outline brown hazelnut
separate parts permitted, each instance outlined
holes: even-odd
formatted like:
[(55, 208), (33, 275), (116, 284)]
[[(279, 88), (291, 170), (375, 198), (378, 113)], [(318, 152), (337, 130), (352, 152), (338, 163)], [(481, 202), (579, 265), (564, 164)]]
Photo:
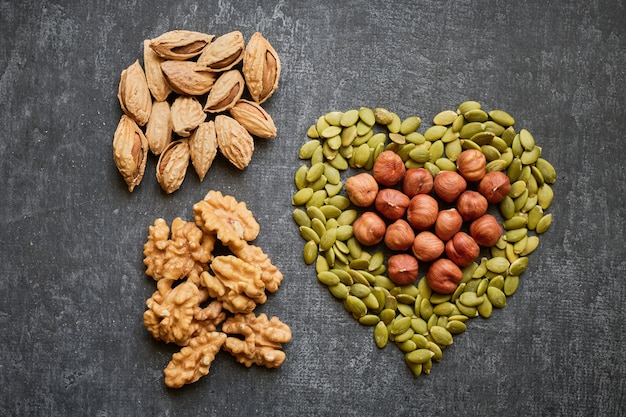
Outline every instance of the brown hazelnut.
[(429, 231), (422, 231), (416, 235), (412, 245), (412, 252), (419, 261), (430, 262), (435, 260), (443, 254), (445, 246), (443, 241), (433, 233)]
[(455, 208), (439, 211), (435, 225), (435, 233), (442, 241), (447, 241), (453, 237), (456, 233), (460, 231), (463, 224), (463, 218)]
[(418, 275), (418, 267), (419, 267), (417, 259), (411, 255), (407, 254), (396, 254), (389, 257), (387, 264), (387, 269), (388, 277), (397, 285), (401, 286), (410, 284), (416, 280)]
[(463, 275), (462, 271), (456, 264), (448, 259), (440, 258), (431, 264), (426, 274), (426, 280), (432, 290), (442, 294), (449, 294), (455, 291), (462, 279)]
[(415, 234), (411, 226), (404, 219), (399, 219), (388, 226), (384, 238), (384, 242), (387, 248), (391, 250), (404, 251), (411, 247), (415, 238)]
[(433, 188), (436, 194), (444, 201), (450, 203), (456, 200), (462, 192), (466, 190), (467, 184), (466, 180), (459, 174), (453, 171), (441, 171), (434, 178)]
[(434, 225), (439, 212), (439, 209), (437, 200), (428, 194), (416, 194), (410, 201), (407, 211), (407, 220), (412, 227), (418, 230), (426, 230)]
[(470, 234), (477, 243), (482, 246), (489, 247), (494, 246), (501, 236), (503, 232), (502, 226), (499, 223), (495, 217), (489, 214), (485, 214), (471, 223), (469, 228)]
[(378, 190), (378, 184), (375, 178), (370, 173), (361, 173), (350, 177), (346, 180), (345, 187), (346, 191), (351, 202), (357, 206), (362, 207), (367, 207), (374, 203)]
[(365, 212), (358, 218), (356, 220), (353, 225), (353, 233), (356, 239), (362, 244), (366, 246), (371, 246), (377, 244), (383, 240), (386, 229), (386, 224), (382, 218), (377, 214), (373, 212)]
[(469, 149), (461, 152), (456, 161), (457, 170), (467, 181), (476, 182), (483, 178), (486, 173), (486, 157), (480, 150), (474, 149)]
[(489, 204), (487, 200), (483, 195), (476, 191), (470, 190), (466, 190), (461, 194), (457, 200), (456, 205), (457, 210), (465, 221), (470, 221), (478, 218), (486, 212)]
[(486, 198), (488, 202), (493, 204), (501, 202), (508, 194), (511, 189), (510, 179), (508, 177), (505, 173), (498, 171), (494, 171), (486, 174), (477, 186), (478, 191)]
[(405, 164), (401, 158), (396, 152), (389, 150), (380, 153), (374, 162), (372, 169), (372, 174), (379, 184), (390, 187), (398, 183), (404, 177), (406, 170)]
[(446, 243), (445, 247), (446, 257), (460, 267), (465, 267), (471, 264), (480, 254), (480, 248), (476, 242), (471, 236), (464, 232), (458, 232)]
[(402, 191), (410, 198), (418, 194), (428, 194), (432, 191), (433, 185), (433, 177), (431, 173), (424, 168), (411, 168), (406, 171), (402, 185)]
[(379, 191), (375, 200), (375, 209), (386, 218), (392, 220), (396, 220), (403, 217), (410, 202), (409, 197), (402, 193), (402, 192), (392, 188), (386, 188)]

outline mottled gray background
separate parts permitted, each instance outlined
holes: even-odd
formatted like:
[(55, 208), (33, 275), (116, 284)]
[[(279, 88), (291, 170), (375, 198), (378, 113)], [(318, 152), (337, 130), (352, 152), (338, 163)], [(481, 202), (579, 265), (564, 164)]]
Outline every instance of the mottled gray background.
[[(0, 242), (0, 415), (90, 416), (277, 415), (377, 416), (382, 415), (549, 416), (617, 416), (626, 414), (625, 380), (626, 254), (624, 239), (626, 177), (624, 163), (626, 2), (622, 1), (502, 1), (250, 1), (14, 1), (0, 0)], [(303, 244), (291, 219), (292, 174), (300, 163), (296, 156), (309, 125), (322, 113), (362, 106), (385, 106), (404, 117), (416, 114), (425, 119), (466, 99), (479, 100), (486, 109), (502, 108), (515, 116), (518, 128), (528, 128), (558, 171), (551, 227), (507, 307), (486, 320), (474, 319), (427, 377), (413, 378), (395, 347), (379, 351), (372, 342), (371, 329), (358, 325), (316, 280), (312, 269), (304, 267), (299, 249)], [(251, 165), (241, 173), (219, 158), (202, 184), (191, 170), (180, 191), (165, 196), (154, 179), (155, 160), (151, 157), (143, 183), (130, 195), (111, 158), (111, 140), (121, 113), (116, 94), (120, 71), (142, 56), (142, 41), (173, 29), (187, 29), (219, 34), (241, 29), (247, 40), (254, 31), (261, 31), (279, 52), (284, 66), (279, 90), (265, 105), (277, 124), (280, 136), (270, 141), (259, 141)], [(288, 358), (281, 369), (244, 368), (226, 354), (219, 354), (209, 376), (179, 391), (165, 389), (162, 372), (175, 348), (153, 340), (141, 324), (145, 300), (154, 289), (154, 282), (143, 273), (142, 244), (155, 217), (192, 219), (191, 206), (213, 188), (247, 202), (262, 226), (257, 242), (285, 274), (284, 284), (259, 311), (278, 316), (293, 327), (293, 341), (284, 347)]]

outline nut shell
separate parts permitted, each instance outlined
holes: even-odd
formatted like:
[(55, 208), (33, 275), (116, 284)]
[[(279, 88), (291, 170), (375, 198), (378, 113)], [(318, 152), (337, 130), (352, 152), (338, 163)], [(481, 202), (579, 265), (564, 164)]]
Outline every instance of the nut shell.
[(372, 174), (379, 184), (389, 187), (394, 186), (402, 180), (405, 174), (406, 170), (405, 164), (401, 158), (396, 152), (389, 150), (382, 152), (376, 159), (372, 168)]
[(462, 271), (455, 263), (448, 259), (440, 258), (431, 264), (426, 274), (426, 280), (432, 290), (442, 294), (449, 294), (455, 291), (462, 279), (463, 275)]
[(353, 232), (356, 239), (363, 245), (368, 246), (376, 245), (382, 241), (385, 235), (386, 229), (386, 224), (382, 218), (377, 214), (373, 212), (365, 212), (358, 218), (356, 220), (353, 225)]
[(458, 232), (445, 244), (445, 252), (447, 257), (457, 265), (461, 267), (465, 267), (471, 264), (480, 254), (480, 248), (474, 239), (465, 232)]

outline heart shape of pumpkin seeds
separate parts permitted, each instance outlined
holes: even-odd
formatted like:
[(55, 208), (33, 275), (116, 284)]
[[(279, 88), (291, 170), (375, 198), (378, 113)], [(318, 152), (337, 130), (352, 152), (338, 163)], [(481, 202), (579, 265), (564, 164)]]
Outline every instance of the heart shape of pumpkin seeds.
[(299, 157), (304, 163), (295, 172), (294, 179), (297, 190), (292, 199), (294, 220), (304, 241), (303, 258), (306, 265), (314, 265), (318, 279), (360, 324), (372, 327), (374, 343), (380, 348), (393, 343), (403, 352), (407, 366), (416, 375), (430, 373), (433, 364), (442, 359), (444, 349), (452, 343), (455, 336), (466, 331), (469, 319), (490, 317), (494, 309), (504, 308), (508, 298), (517, 291), (521, 276), (528, 267), (529, 255), (538, 247), (540, 235), (549, 229), (553, 215), (547, 212), (552, 202), (556, 170), (542, 155), (542, 150), (528, 130), (515, 128), (515, 119), (503, 110), (485, 111), (477, 101), (465, 101), (454, 110), (444, 110), (433, 117), (431, 125), (424, 129), (421, 118), (413, 115), (403, 119), (387, 109), (363, 107), (342, 112), (333, 111), (319, 117), (307, 132), (308, 140), (299, 149)]

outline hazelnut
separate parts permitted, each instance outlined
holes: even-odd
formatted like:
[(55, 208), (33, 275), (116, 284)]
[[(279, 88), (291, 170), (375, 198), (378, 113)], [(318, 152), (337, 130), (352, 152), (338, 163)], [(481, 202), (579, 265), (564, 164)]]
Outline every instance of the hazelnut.
[(434, 179), (433, 188), (436, 194), (444, 201), (450, 203), (455, 201), (463, 191), (465, 191), (467, 184), (466, 180), (459, 174), (453, 171), (440, 171)]
[(391, 220), (396, 220), (403, 217), (410, 202), (409, 197), (402, 193), (402, 192), (392, 188), (386, 188), (379, 191), (375, 200), (375, 207), (377, 211), (385, 217)]
[(406, 170), (404, 162), (396, 152), (389, 150), (380, 153), (374, 162), (372, 169), (372, 174), (379, 184), (390, 187), (398, 183), (404, 177)]
[(455, 208), (440, 211), (435, 222), (435, 233), (442, 241), (447, 241), (453, 237), (456, 233), (460, 231), (463, 224), (463, 218)]
[(346, 180), (345, 187), (346, 191), (351, 202), (357, 206), (362, 207), (367, 207), (374, 203), (378, 190), (378, 184), (375, 178), (370, 173), (361, 173), (350, 177)]
[(415, 238), (415, 234), (411, 226), (404, 219), (399, 219), (388, 226), (384, 238), (384, 242), (387, 248), (391, 250), (402, 251), (406, 250), (412, 246)]
[(456, 161), (457, 170), (467, 181), (476, 182), (483, 178), (486, 173), (486, 157), (480, 150), (474, 149), (469, 149), (461, 152)]
[(480, 248), (476, 242), (471, 236), (464, 232), (458, 232), (446, 243), (445, 247), (446, 257), (460, 267), (465, 267), (471, 264), (480, 254)]
[(426, 230), (434, 225), (439, 212), (438, 203), (436, 199), (427, 194), (416, 194), (410, 201), (407, 211), (407, 220), (412, 227), (418, 230)]
[(456, 205), (457, 210), (465, 221), (469, 221), (477, 219), (487, 211), (489, 203), (483, 195), (476, 191), (470, 190), (466, 190), (461, 194), (457, 200)]
[(411, 168), (406, 171), (402, 185), (402, 191), (410, 198), (418, 194), (428, 194), (432, 191), (433, 185), (433, 177), (431, 173), (424, 168)]
[(389, 257), (387, 264), (388, 277), (397, 285), (401, 286), (410, 284), (416, 280), (418, 276), (418, 262), (416, 258), (408, 254), (396, 254)]
[(443, 254), (445, 246), (443, 241), (433, 233), (429, 231), (422, 231), (416, 235), (412, 245), (412, 252), (419, 261), (430, 262), (435, 260)]
[(426, 274), (426, 280), (432, 290), (442, 294), (449, 294), (455, 291), (462, 279), (463, 274), (460, 268), (453, 262), (448, 259), (440, 258), (431, 264)]
[(377, 214), (373, 212), (365, 212), (353, 223), (353, 233), (356, 239), (362, 244), (366, 246), (371, 246), (377, 244), (383, 240), (386, 230), (386, 224), (382, 218)]
[(479, 183), (477, 187), (478, 191), (486, 198), (488, 202), (493, 204), (501, 202), (508, 194), (511, 189), (510, 179), (508, 177), (504, 172), (497, 171), (487, 173)]
[(502, 226), (499, 223), (495, 217), (489, 214), (485, 214), (471, 223), (469, 228), (470, 234), (477, 243), (482, 246), (489, 247), (494, 246), (501, 236), (503, 232)]

